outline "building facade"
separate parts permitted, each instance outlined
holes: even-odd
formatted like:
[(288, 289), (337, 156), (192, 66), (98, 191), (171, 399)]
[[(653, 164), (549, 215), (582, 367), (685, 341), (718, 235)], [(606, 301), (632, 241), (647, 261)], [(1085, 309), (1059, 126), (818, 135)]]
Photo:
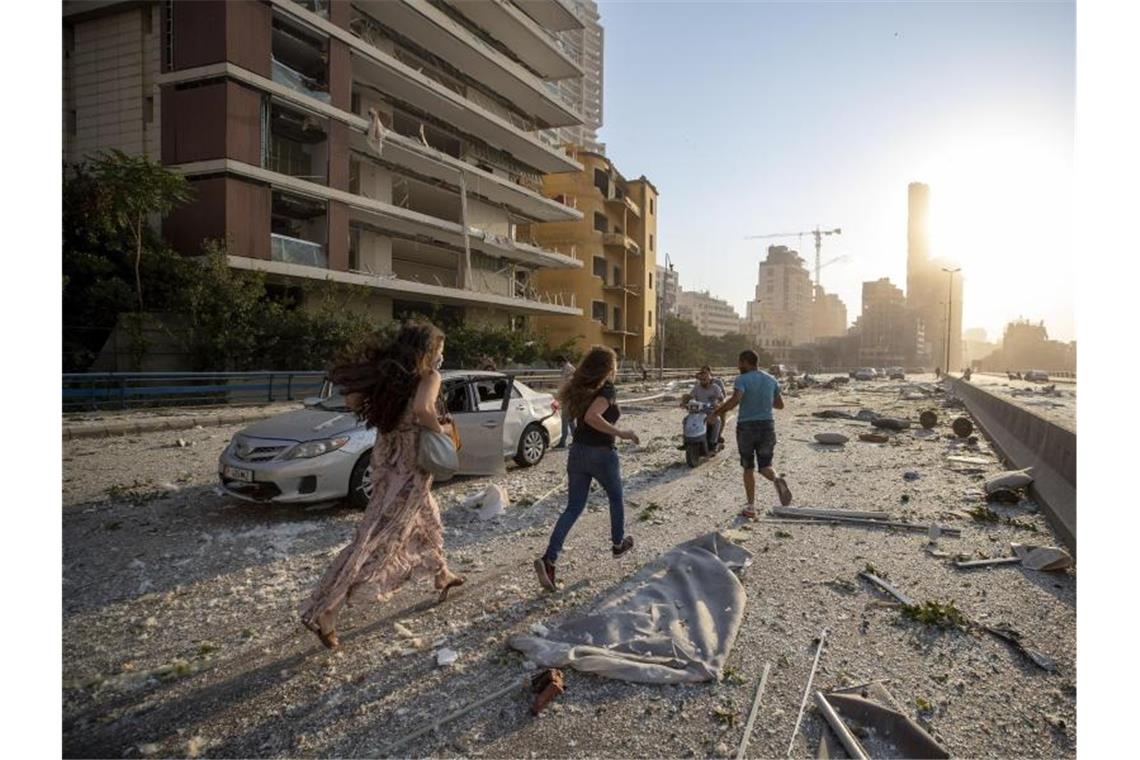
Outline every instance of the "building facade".
[(1006, 326), (1000, 348), (992, 352), (979, 362), (980, 368), (989, 371), (1006, 371), (1023, 372), (1030, 369), (1038, 369), (1050, 372), (1076, 372), (1076, 342), (1067, 343), (1049, 339), (1047, 330), (1043, 322), (1035, 323), (1022, 319), (1010, 323)]
[(817, 342), (821, 339), (842, 336), (847, 333), (847, 308), (837, 294), (827, 294), (821, 286), (816, 286), (812, 312), (813, 320), (812, 339)]
[(908, 185), (907, 270), (907, 304), (920, 318), (925, 328), (925, 362), (935, 367), (947, 367), (954, 370), (960, 369), (962, 362), (962, 329), (963, 273), (946, 271), (959, 269), (951, 261), (931, 257), (929, 225), (930, 190), (928, 185), (916, 182)]
[(859, 338), (858, 364), (865, 366), (880, 367), (913, 365), (921, 351), (924, 337), (921, 320), (907, 305), (905, 294), (886, 277), (876, 281), (864, 282), (862, 292), (862, 311), (856, 327)]
[[(596, 2), (591, 0), (567, 0), (579, 22), (577, 26), (557, 32), (558, 42), (567, 56), (578, 67), (578, 75), (564, 77), (555, 82), (549, 82), (548, 86), (583, 116), (582, 125), (563, 127), (551, 131), (551, 137), (558, 145), (577, 145), (590, 152), (605, 154), (605, 145), (599, 142), (597, 133), (603, 123), (604, 35)], [(529, 4), (523, 0), (523, 8)]]
[(726, 301), (712, 296), (707, 291), (699, 292), (682, 290), (679, 295), (677, 305), (677, 313), (679, 317), (692, 323), (701, 335), (718, 337), (731, 333), (739, 333), (741, 329), (741, 318), (734, 308)]
[(810, 343), (813, 337), (813, 288), (809, 274), (797, 252), (784, 246), (769, 246), (767, 258), (759, 263), (755, 298), (747, 304), (746, 332), (753, 337), (756, 345), (772, 354), (777, 361), (788, 361), (791, 357), (790, 348)]
[(546, 87), (552, 79), (579, 76), (553, 35), (579, 21), (560, 0), (473, 3), (418, 0), (220, 0), (212, 2), (64, 3), (64, 156), (74, 161), (108, 146), (146, 154), (188, 178), (196, 198), (164, 220), (164, 235), (180, 252), (196, 254), (205, 239), (224, 239), (231, 267), (266, 272), (270, 282), (287, 287), (318, 279), (368, 287), (369, 309), (379, 320), (424, 311), (501, 326), (523, 326), (529, 317), (582, 314), (572, 295), (537, 288), (534, 275), (544, 269), (579, 270), (583, 262), (519, 238), (519, 225), (583, 219), (581, 212), (542, 194), (544, 174), (581, 171), (581, 163), (540, 137), (548, 129), (578, 126), (583, 117)]
[(574, 340), (581, 350), (598, 343), (613, 347), (624, 361), (655, 363), (654, 350), (658, 308), (656, 250), (658, 195), (655, 186), (644, 176), (628, 181), (605, 155), (582, 150), (573, 152), (584, 168), (578, 173), (549, 174), (544, 180), (546, 195), (581, 212), (581, 220), (535, 224), (524, 229), (534, 245), (580, 262), (581, 268), (539, 271), (534, 278), (538, 287), (553, 292), (570, 293), (584, 313), (578, 318), (542, 317), (534, 319), (534, 326), (548, 333), (553, 344)]

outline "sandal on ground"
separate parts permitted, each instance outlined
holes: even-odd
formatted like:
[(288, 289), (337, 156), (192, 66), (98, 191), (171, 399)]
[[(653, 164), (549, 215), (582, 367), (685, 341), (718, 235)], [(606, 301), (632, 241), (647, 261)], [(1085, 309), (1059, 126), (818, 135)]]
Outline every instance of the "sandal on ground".
[(327, 632), (323, 631), (317, 624), (302, 620), (303, 625), (317, 636), (323, 645), (330, 650), (335, 650), (339, 648), (339, 640), (335, 629)]
[(542, 558), (539, 558), (534, 561), (534, 567), (539, 581), (543, 588), (549, 591), (556, 591), (557, 587), (555, 581), (555, 565)]
[(447, 600), (450, 590), (462, 586), (466, 581), (465, 577), (456, 575), (441, 587), (436, 586), (440, 589), (439, 602), (443, 602)]
[(620, 544), (614, 544), (612, 547), (612, 553), (615, 558), (620, 557), (633, 548), (634, 544), (634, 540), (632, 536), (625, 536)]
[(758, 518), (757, 512), (755, 510), (752, 506), (748, 506), (740, 512), (740, 516), (746, 519), (751, 520), (757, 520)]

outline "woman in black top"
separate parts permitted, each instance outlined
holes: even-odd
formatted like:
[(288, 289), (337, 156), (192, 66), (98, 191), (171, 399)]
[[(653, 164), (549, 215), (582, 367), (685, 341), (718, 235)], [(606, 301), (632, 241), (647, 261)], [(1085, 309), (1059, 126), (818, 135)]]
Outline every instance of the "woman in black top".
[(607, 493), (610, 507), (612, 551), (613, 557), (620, 557), (633, 547), (633, 538), (624, 533), (624, 509), (619, 459), (615, 447), (615, 438), (621, 438), (639, 444), (639, 437), (630, 430), (615, 427), (621, 412), (616, 400), (616, 391), (613, 385), (617, 364), (615, 351), (607, 347), (595, 346), (590, 351), (561, 390), (560, 398), (564, 412), (578, 422), (568, 457), (568, 505), (555, 525), (546, 551), (543, 556), (535, 560), (535, 569), (541, 584), (548, 590), (555, 590), (555, 563), (569, 532), (581, 514), (588, 499), (591, 482), (596, 479)]

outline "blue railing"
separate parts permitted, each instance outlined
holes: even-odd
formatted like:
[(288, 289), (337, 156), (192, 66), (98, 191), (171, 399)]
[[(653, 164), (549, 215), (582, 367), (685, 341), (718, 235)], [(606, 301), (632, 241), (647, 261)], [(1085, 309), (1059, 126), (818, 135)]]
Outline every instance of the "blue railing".
[(62, 374), (62, 393), (63, 411), (73, 411), (140, 408), (145, 407), (236, 405), (298, 400), (319, 394), (326, 374), (319, 371), (263, 372), (192, 372), (92, 373)]

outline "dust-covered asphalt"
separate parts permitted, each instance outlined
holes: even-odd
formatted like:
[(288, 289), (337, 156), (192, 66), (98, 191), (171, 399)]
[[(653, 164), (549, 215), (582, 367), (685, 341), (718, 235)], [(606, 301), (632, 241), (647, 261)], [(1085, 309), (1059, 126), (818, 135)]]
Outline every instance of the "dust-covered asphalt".
[[(962, 572), (951, 565), (952, 555), (1007, 555), (1010, 542), (1057, 543), (1033, 503), (995, 507), (999, 522), (977, 522), (964, 511), (982, 503), (981, 480), (1002, 468), (984, 441), (974, 450), (954, 438), (948, 423), (962, 412), (940, 408), (941, 396), (904, 401), (916, 388), (880, 381), (838, 390), (801, 390), (777, 416), (777, 469), (786, 473), (798, 506), (890, 511), (900, 520), (956, 526), (963, 534), (928, 547), (927, 534), (828, 524), (753, 523), (735, 535), (755, 558), (742, 577), (749, 601), (724, 682), (666, 687), (621, 683), (570, 671), (565, 695), (534, 719), (521, 692), (508, 694), (404, 745), (399, 740), (523, 676), (526, 664), (505, 645), (509, 636), (583, 613), (638, 566), (694, 535), (735, 525), (743, 499), (730, 424), (725, 453), (691, 470), (676, 445), (683, 413), (663, 400), (625, 409), (625, 421), (641, 435), (641, 447), (621, 446), (629, 528), (638, 546), (620, 561), (610, 557), (604, 494), (597, 494), (572, 533), (558, 571), (566, 586), (551, 595), (540, 590), (531, 567), (563, 505), (564, 451), (551, 451), (539, 466), (491, 479), (462, 479), (437, 486), (450, 561), (470, 582), (446, 604), (436, 605), (428, 583), (408, 585), (386, 604), (353, 607), (341, 618), (341, 651), (329, 653), (297, 621), (296, 610), (334, 555), (349, 539), (360, 514), (342, 507), (271, 507), (246, 504), (219, 494), (214, 484), (217, 454), (238, 427), (67, 442), (64, 447), (63, 724), (65, 756), (409, 756), (554, 757), (586, 755), (701, 757), (734, 753), (764, 663), (773, 664), (749, 755), (784, 757), (821, 628), (829, 631), (815, 684), (820, 688), (883, 678), (894, 695), (955, 756), (1074, 757), (1076, 572), (1040, 573), (1009, 566)], [(951, 602), (977, 621), (1009, 624), (1058, 665), (1048, 674), (993, 637), (907, 621), (857, 574), (869, 565), (917, 600)], [(811, 417), (821, 409), (872, 410), (916, 419), (922, 408), (939, 411), (939, 427), (893, 434), (890, 444), (861, 443), (865, 423)], [(490, 482), (505, 486), (514, 503), (499, 517), (484, 522), (461, 501)], [(814, 756), (822, 722), (810, 707), (797, 743), (797, 756)], [(841, 431), (853, 439), (840, 449), (811, 443), (814, 432)], [(438, 668), (434, 652), (443, 645), (460, 653), (455, 666)], [(775, 492), (761, 483), (761, 506), (775, 505)], [(951, 462), (952, 455), (975, 457), (987, 464)]]

